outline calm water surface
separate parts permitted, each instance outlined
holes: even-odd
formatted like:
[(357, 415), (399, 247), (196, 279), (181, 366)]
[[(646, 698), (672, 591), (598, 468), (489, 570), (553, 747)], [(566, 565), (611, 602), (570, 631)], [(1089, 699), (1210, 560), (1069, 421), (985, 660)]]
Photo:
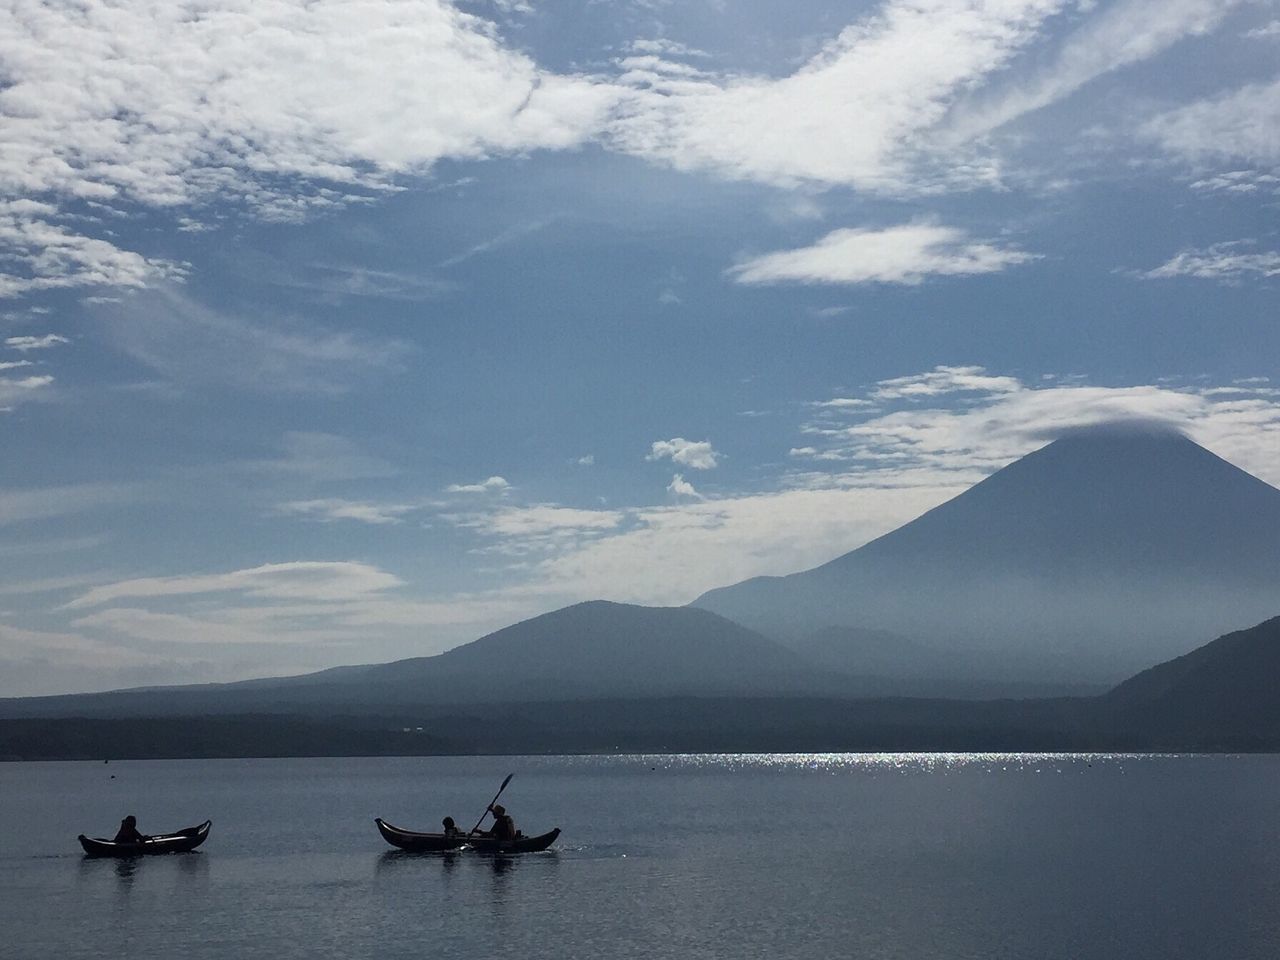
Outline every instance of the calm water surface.
[[(747, 756), (326, 759), (0, 764), (0, 958), (492, 958), (1064, 958), (1276, 958), (1280, 951), (1280, 758), (1267, 756), (753, 755)], [(445, 813), (469, 827), (508, 771), (516, 775), (503, 800), (527, 834), (563, 827), (556, 849), (516, 858), (405, 855), (386, 848), (371, 821), (375, 815), (409, 828), (433, 829)], [(75, 835), (108, 835), (132, 811), (144, 830), (157, 832), (213, 819), (212, 837), (197, 853), (131, 861), (85, 860)]]

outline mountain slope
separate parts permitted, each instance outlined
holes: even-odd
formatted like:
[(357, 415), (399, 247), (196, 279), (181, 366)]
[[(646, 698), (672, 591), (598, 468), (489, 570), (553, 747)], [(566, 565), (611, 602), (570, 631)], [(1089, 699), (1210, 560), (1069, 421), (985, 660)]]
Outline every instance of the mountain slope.
[(1169, 743), (1220, 746), (1229, 742), (1246, 749), (1252, 742), (1275, 743), (1280, 737), (1280, 621), (1280, 615), (1251, 628), (1227, 634), (1183, 656), (1148, 669), (1117, 686), (1104, 698), (1116, 721)]
[(1272, 615), (1280, 576), (1280, 492), (1177, 433), (1134, 427), (1071, 433), (1016, 461), (959, 496), (878, 539), (813, 570), (785, 577), (759, 578), (704, 594), (694, 604), (786, 640), (835, 626), (897, 632), (932, 646), (1006, 653), (1024, 677), (1114, 681), (1133, 670), (1188, 650), (1199, 638)]

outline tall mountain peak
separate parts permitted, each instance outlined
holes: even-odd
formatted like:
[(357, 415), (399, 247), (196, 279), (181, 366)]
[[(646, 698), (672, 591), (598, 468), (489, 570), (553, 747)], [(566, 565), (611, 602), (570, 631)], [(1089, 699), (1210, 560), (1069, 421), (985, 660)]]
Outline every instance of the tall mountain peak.
[(1131, 422), (1070, 431), (1000, 470), (962, 494), (884, 536), (812, 570), (784, 577), (760, 578), (704, 594), (694, 603), (773, 636), (793, 639), (832, 626), (890, 631), (941, 646), (1000, 651), (1098, 681), (1112, 680), (1141, 665), (1183, 653), (1200, 638), (1267, 617), (1280, 607), (1280, 491), (1219, 457), (1177, 431), (1157, 424)]

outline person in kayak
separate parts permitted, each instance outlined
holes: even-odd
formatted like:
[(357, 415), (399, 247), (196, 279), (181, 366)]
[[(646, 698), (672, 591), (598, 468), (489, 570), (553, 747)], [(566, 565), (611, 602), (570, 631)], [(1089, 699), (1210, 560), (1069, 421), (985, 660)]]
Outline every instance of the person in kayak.
[(506, 813), (505, 808), (501, 805), (493, 805), (492, 810), (494, 818), (494, 825), (487, 835), (499, 841), (510, 841), (516, 839), (518, 834), (512, 817)]
[(454, 819), (449, 816), (445, 816), (442, 822), (444, 837), (449, 839), (458, 838), (461, 834), (455, 823)]
[(128, 814), (123, 820), (113, 842), (118, 843), (141, 843), (150, 840), (151, 838), (138, 832), (136, 817)]

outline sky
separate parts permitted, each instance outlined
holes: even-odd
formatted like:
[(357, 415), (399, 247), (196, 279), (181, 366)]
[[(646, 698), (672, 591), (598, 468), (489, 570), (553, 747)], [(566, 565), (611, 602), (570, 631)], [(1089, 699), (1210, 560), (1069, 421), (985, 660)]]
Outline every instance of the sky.
[(752, 575), (789, 573), (822, 563), (916, 516), (1071, 427), (1129, 417), (1164, 421), (1271, 484), (1280, 481), (1280, 4), (1271, 0), (914, 0), (788, 4), (748, 0), (75, 0), (11, 0), (0, 9), (0, 696), (260, 677), (433, 654), (518, 620), (592, 597), (671, 606)]

